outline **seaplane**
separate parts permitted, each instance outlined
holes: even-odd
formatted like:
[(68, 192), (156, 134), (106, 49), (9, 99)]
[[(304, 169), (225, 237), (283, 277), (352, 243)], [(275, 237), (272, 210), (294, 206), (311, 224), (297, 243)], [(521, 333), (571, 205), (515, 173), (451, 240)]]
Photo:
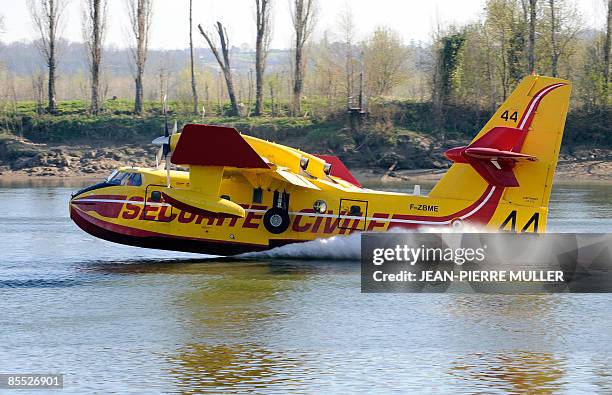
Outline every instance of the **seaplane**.
[[(187, 123), (178, 133), (167, 132), (152, 142), (160, 146), (157, 168), (120, 167), (104, 181), (78, 191), (69, 202), (70, 218), (85, 232), (104, 240), (133, 246), (227, 256), (256, 251), (262, 251), (288, 244), (361, 232), (382, 232), (394, 229), (416, 229), (421, 227), (452, 228), (460, 231), (468, 226), (478, 226), (485, 230), (524, 233), (545, 232), (549, 200), (569, 104), (571, 82), (562, 79), (532, 75), (524, 79), (467, 146), (450, 149), (444, 154), (453, 164), (427, 195), (378, 191), (363, 187), (337, 156), (313, 154), (243, 134), (230, 127)], [(170, 169), (172, 164), (184, 170)]]

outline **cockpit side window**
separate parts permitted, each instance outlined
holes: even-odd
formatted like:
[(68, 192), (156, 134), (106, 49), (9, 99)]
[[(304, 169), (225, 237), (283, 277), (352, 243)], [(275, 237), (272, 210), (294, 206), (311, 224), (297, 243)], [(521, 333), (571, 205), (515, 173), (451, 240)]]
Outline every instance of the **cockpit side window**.
[(114, 185), (121, 185), (123, 180), (128, 174), (129, 173), (118, 171), (116, 171), (108, 177), (107, 183)]
[(140, 173), (130, 173), (130, 174), (124, 181), (124, 185), (135, 186), (141, 186), (142, 184), (142, 177)]
[(107, 183), (113, 185), (134, 186), (138, 186), (142, 185), (142, 175), (139, 173), (125, 172), (116, 170), (111, 174), (107, 180)]
[(106, 183), (110, 183), (115, 177), (119, 172), (118, 170), (113, 170), (113, 172), (107, 177), (106, 182)]

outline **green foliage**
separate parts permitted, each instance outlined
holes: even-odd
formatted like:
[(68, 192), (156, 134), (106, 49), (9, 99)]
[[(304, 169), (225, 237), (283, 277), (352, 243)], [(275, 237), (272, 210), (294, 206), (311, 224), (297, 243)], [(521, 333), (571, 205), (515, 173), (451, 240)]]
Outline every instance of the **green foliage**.
[(508, 83), (512, 85), (518, 84), (524, 76), (524, 73), (527, 67), (524, 63), (524, 59), (526, 58), (526, 30), (523, 23), (513, 23), (511, 26), (511, 32), (506, 51), (506, 56), (508, 63)]
[[(114, 100), (108, 102), (103, 111), (98, 116), (93, 116), (88, 113), (86, 104), (79, 101), (68, 101), (58, 102), (58, 113), (54, 115), (49, 114), (37, 115), (35, 102), (18, 102), (14, 110), (0, 117), (0, 125), (35, 142), (71, 144), (106, 144), (147, 143), (163, 132), (165, 120), (157, 102), (145, 102), (145, 116), (139, 117), (132, 115), (133, 102), (126, 100)], [(229, 125), (249, 134), (272, 140), (277, 140), (293, 136), (303, 136), (325, 120), (317, 120), (312, 117), (247, 117), (197, 116), (188, 111), (183, 111), (178, 103), (170, 102), (169, 109), (178, 108), (177, 112), (169, 110), (168, 118), (171, 128), (175, 120), (180, 127), (189, 122)]]
[(610, 123), (612, 119), (612, 106), (594, 108), (588, 111), (582, 110), (571, 111), (567, 117), (564, 141), (564, 146), (571, 150), (575, 146), (583, 145), (604, 148), (612, 148), (612, 133), (610, 133)]
[(365, 43), (364, 50), (364, 62), (368, 71), (366, 78), (367, 89), (373, 97), (390, 95), (393, 89), (399, 85), (407, 78), (406, 61), (408, 57), (407, 49), (403, 44), (397, 32), (387, 28), (379, 27)]
[(465, 41), (465, 35), (462, 33), (456, 33), (442, 38), (442, 45), (440, 49), (439, 56), (440, 94), (443, 103), (446, 103), (454, 91), (456, 84), (457, 70), (460, 65), (460, 56), (461, 50)]
[[(300, 117), (232, 117), (210, 116), (203, 117), (180, 111), (169, 111), (170, 127), (176, 119), (179, 127), (190, 122), (227, 125), (235, 127), (242, 132), (272, 141), (284, 142), (289, 141), (296, 146), (315, 150), (319, 152), (339, 152), (353, 145), (394, 146), (400, 140), (401, 130), (416, 130), (436, 138), (440, 135), (440, 127), (448, 139), (471, 139), (492, 115), (492, 110), (468, 103), (453, 102), (441, 105), (441, 126), (431, 121), (437, 114), (431, 102), (418, 102), (406, 100), (380, 100), (372, 101), (370, 116), (359, 133), (349, 132), (345, 111), (341, 110), (322, 118), (316, 116)], [(14, 111), (0, 118), (0, 125), (20, 125), (12, 131), (19, 132), (31, 141), (46, 143), (101, 145), (146, 144), (163, 132), (164, 119), (156, 102), (146, 102), (146, 116), (136, 117), (131, 114), (133, 104), (126, 100), (117, 100), (108, 103), (104, 112), (95, 117), (88, 114), (84, 103), (78, 101), (58, 102), (58, 115), (37, 115), (35, 102), (17, 102)], [(612, 117), (610, 106), (592, 106), (588, 109), (577, 108), (570, 111), (567, 121), (565, 145), (595, 144), (612, 148), (612, 135), (609, 131), (609, 121)], [(308, 104), (314, 108), (321, 98), (310, 98)], [(171, 103), (170, 108), (178, 107)]]

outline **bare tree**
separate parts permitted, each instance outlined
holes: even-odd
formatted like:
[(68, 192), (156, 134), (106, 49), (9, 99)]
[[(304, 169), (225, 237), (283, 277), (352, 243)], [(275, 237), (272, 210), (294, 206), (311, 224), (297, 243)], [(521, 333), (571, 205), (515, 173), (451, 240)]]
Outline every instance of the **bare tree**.
[(529, 0), (529, 27), (528, 50), (528, 73), (535, 73), (535, 40), (536, 22), (536, 18), (537, 0)]
[(216, 28), (219, 38), (221, 49), (221, 54), (220, 54), (216, 44), (212, 39), (210, 33), (204, 32), (202, 26), (198, 24), (199, 31), (205, 39), (219, 64), (224, 76), (231, 105), (231, 115), (237, 116), (239, 115), (239, 111), (236, 99), (232, 77), (229, 52), (229, 39), (226, 30), (220, 22), (216, 22)]
[(573, 3), (562, 0), (548, 0), (548, 22), (547, 20), (550, 35), (549, 37), (551, 68), (551, 75), (556, 78), (559, 74), (559, 61), (561, 56), (565, 55), (569, 44), (573, 41), (580, 30), (580, 17)]
[(44, 113), (44, 87), (45, 73), (41, 70), (37, 68), (33, 71), (32, 78), (32, 86), (36, 100), (36, 112), (40, 115)]
[(127, 0), (128, 13), (133, 36), (135, 42), (130, 48), (135, 67), (135, 99), (134, 112), (140, 116), (143, 112), (144, 108), (143, 95), (143, 82), (144, 72), (147, 55), (149, 36), (152, 18), (152, 8), (153, 0)]
[(340, 16), (340, 28), (345, 48), (345, 69), (347, 104), (348, 108), (353, 107), (353, 100), (354, 68), (353, 50), (354, 42), (355, 28), (353, 14), (348, 4), (347, 4), (344, 11)]
[(255, 63), (256, 85), (256, 98), (254, 115), (258, 116), (262, 115), (263, 109), (264, 69), (265, 71), (266, 61), (269, 49), (271, 34), (270, 20), (271, 16), (271, 0), (255, 0), (256, 6), (256, 46)]
[(0, 15), (0, 33), (4, 33), (5, 29), (4, 20), (4, 16), (2, 15)]
[(159, 103), (161, 108), (164, 108), (165, 104), (165, 101), (167, 97), (169, 81), (169, 73), (167, 69), (167, 63), (162, 61), (159, 66), (158, 72), (159, 84)]
[(301, 112), (301, 99), (303, 87), (304, 71), (305, 62), (304, 55), (304, 46), (311, 35), (315, 24), (315, 16), (316, 0), (294, 0), (291, 11), (295, 37), (293, 52), (294, 57), (293, 66), (293, 114), (298, 116)]
[(193, 0), (189, 0), (189, 34), (190, 56), (191, 78), (191, 82), (193, 105), (193, 111), (195, 114), (199, 114), (198, 96), (197, 91), (195, 74), (194, 61), (193, 33), (192, 16), (193, 4)]
[(553, 78), (558, 76), (558, 64), (559, 54), (557, 40), (557, 23), (555, 12), (555, 0), (549, 0), (550, 14), (550, 29), (551, 37), (550, 35), (551, 45), (551, 69)]
[(604, 77), (606, 85), (606, 91), (610, 81), (610, 55), (612, 35), (612, 0), (608, 0), (607, 30), (604, 45)]
[(102, 54), (102, 50), (106, 25), (106, 18), (107, 0), (85, 0), (85, 6), (83, 22), (83, 30), (84, 40), (86, 45), (88, 61), (91, 75), (91, 103), (90, 110), (93, 115), (98, 114), (100, 107), (100, 96), (99, 92)]
[(66, 0), (29, 0), (29, 6), (32, 19), (40, 38), (38, 43), (39, 49), (44, 59), (48, 69), (48, 104), (47, 111), (53, 113), (57, 113), (56, 91), (57, 45), (57, 41), (59, 26), (66, 4)]
[(269, 78), (268, 83), (270, 95), (270, 112), (272, 117), (276, 117), (275, 96), (275, 89), (277, 88), (278, 82), (278, 73), (273, 76), (274, 77)]

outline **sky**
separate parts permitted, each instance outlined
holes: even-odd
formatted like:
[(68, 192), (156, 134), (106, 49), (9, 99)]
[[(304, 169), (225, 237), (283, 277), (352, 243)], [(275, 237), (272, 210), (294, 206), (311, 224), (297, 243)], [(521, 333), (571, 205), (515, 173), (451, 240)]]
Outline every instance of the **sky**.
[[(431, 41), (433, 26), (439, 23), (443, 26), (460, 25), (478, 19), (483, 12), (484, 0), (318, 0), (318, 18), (314, 37), (321, 37), (324, 31), (332, 32), (337, 29), (339, 17), (347, 5), (352, 9), (358, 39), (364, 38), (378, 26), (384, 25), (396, 30), (406, 43), (411, 40), (427, 42)], [(212, 30), (213, 23), (218, 20), (227, 27), (231, 45), (254, 47), (254, 0), (194, 0), (194, 27), (200, 22), (206, 30)], [(182, 49), (188, 47), (188, 0), (154, 0), (154, 11), (150, 47), (156, 49)], [(0, 0), (0, 13), (5, 19), (5, 30), (0, 36), (3, 42), (29, 41), (35, 38), (26, 0)], [(126, 0), (108, 0), (108, 26), (106, 44), (126, 48), (127, 32)], [(282, 49), (290, 47), (292, 34), (289, 10), (290, 0), (273, 0), (273, 29), (272, 48)], [(82, 41), (81, 18), (84, 0), (68, 0), (62, 31), (62, 37), (71, 41)], [(578, 8), (583, 16), (585, 27), (604, 28), (604, 0), (575, 0)], [(195, 45), (202, 48), (205, 43), (199, 33), (194, 32)]]

